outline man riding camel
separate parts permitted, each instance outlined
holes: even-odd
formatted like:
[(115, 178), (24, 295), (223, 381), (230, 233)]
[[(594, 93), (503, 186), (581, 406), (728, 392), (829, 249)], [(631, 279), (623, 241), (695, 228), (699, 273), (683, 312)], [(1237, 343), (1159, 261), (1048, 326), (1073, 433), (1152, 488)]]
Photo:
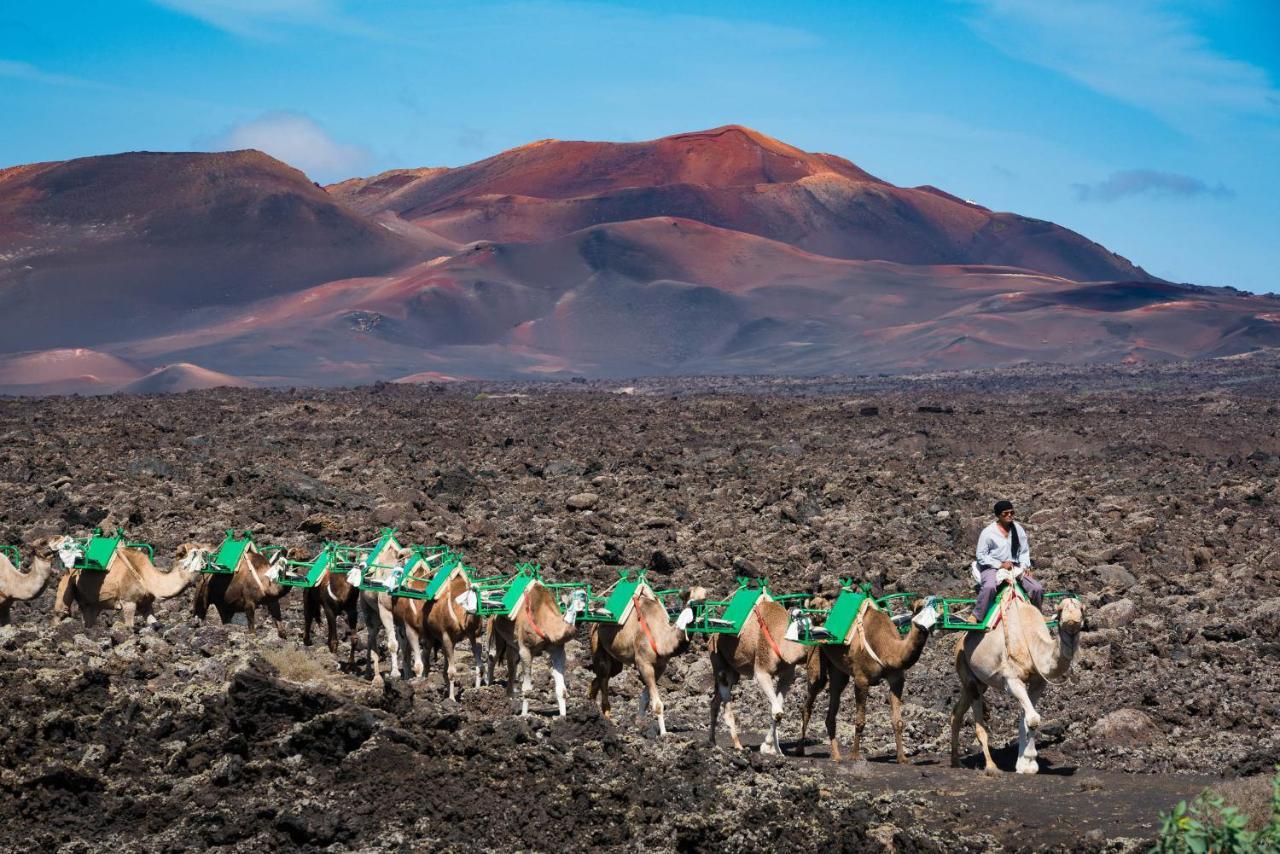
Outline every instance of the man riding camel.
[(994, 506), (995, 521), (986, 527), (979, 536), (976, 551), (976, 567), (980, 575), (979, 590), (973, 611), (975, 621), (982, 622), (994, 600), (1000, 581), (1018, 579), (1033, 605), (1040, 606), (1045, 588), (1030, 575), (1031, 565), (1029, 539), (1024, 528), (1014, 520), (1014, 508), (1009, 500), (1000, 500)]

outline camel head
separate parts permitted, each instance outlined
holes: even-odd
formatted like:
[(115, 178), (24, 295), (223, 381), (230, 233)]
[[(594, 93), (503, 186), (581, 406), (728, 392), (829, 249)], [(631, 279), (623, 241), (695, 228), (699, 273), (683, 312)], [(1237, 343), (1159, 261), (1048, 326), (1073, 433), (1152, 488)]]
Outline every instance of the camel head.
[(1060, 630), (1072, 634), (1078, 633), (1083, 625), (1083, 606), (1079, 599), (1073, 598), (1064, 598), (1061, 602), (1058, 609), (1058, 621)]
[(177, 568), (190, 572), (199, 570), (203, 565), (205, 559), (215, 551), (212, 545), (205, 543), (188, 542), (179, 545), (175, 551), (174, 558)]
[(58, 551), (54, 546), (54, 542), (62, 540), (62, 537), (43, 538), (32, 545), (32, 554), (42, 560), (51, 561)]
[(70, 569), (75, 562), (81, 557), (83, 553), (79, 545), (74, 538), (68, 535), (62, 535), (49, 538), (36, 544), (36, 553), (41, 556), (48, 555), (50, 559), (54, 553), (58, 555), (65, 568)]
[(937, 620), (938, 613), (935, 607), (935, 597), (931, 596), (915, 600), (912, 605), (912, 615), (911, 622), (925, 632), (931, 631)]
[(694, 586), (689, 590), (683, 607), (674, 624), (679, 631), (685, 633), (687, 628), (693, 621), (695, 617), (695, 604), (706, 601), (709, 595), (707, 590), (700, 586)]

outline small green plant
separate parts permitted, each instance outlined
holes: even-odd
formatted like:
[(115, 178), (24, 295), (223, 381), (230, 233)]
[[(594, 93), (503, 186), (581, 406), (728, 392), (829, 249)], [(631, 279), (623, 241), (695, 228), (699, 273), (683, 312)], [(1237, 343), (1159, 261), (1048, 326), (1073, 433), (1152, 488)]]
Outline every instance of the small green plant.
[(1160, 835), (1156, 844), (1151, 850), (1152, 854), (1249, 854), (1280, 851), (1280, 766), (1276, 766), (1278, 774), (1273, 778), (1269, 820), (1260, 830), (1248, 830), (1249, 818), (1234, 806), (1229, 806), (1221, 795), (1207, 790), (1188, 804), (1183, 800), (1168, 815), (1162, 814)]

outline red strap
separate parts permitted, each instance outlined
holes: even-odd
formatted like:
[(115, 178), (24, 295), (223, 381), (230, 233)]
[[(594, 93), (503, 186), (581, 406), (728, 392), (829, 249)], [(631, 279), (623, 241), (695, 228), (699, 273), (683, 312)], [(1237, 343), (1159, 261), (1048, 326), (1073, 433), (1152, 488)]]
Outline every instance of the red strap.
[(641, 627), (655, 655), (659, 655), (655, 640), (641, 610), (638, 600), (634, 606)]
[(523, 602), (528, 621), (538, 636), (543, 640), (549, 642), (548, 638), (538, 625), (531, 608), (528, 595), (526, 595)]
[(783, 660), (782, 654), (777, 644), (771, 634), (764, 619), (761, 614), (758, 608), (754, 612), (762, 632), (776, 656), (781, 660)]

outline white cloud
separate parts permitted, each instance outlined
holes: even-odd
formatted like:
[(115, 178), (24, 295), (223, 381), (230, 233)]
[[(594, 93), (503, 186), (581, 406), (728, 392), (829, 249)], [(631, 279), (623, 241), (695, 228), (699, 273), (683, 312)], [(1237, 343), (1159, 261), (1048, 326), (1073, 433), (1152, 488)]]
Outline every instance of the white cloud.
[(1104, 180), (1093, 184), (1073, 184), (1078, 200), (1109, 202), (1132, 196), (1149, 195), (1168, 197), (1190, 197), (1205, 196), (1221, 199), (1232, 198), (1235, 192), (1220, 182), (1213, 186), (1193, 176), (1147, 169), (1134, 169), (1115, 172)]
[(54, 85), (100, 88), (109, 88), (102, 84), (68, 75), (48, 72), (28, 63), (20, 61), (0, 59), (0, 77), (8, 77), (33, 82)]
[(241, 36), (253, 38), (269, 38), (281, 26), (301, 26), (359, 35), (376, 35), (373, 30), (343, 13), (337, 0), (151, 0), (155, 4), (198, 19), (219, 29)]
[(207, 147), (216, 150), (258, 149), (305, 172), (314, 179), (326, 181), (350, 177), (369, 161), (369, 152), (361, 146), (344, 144), (335, 141), (310, 117), (295, 112), (278, 111), (265, 114), (248, 122), (233, 127), (210, 142)]
[(1096, 91), (1152, 113), (1173, 126), (1193, 134), (1209, 133), (1224, 121), (1267, 119), (1280, 122), (1280, 95), (1264, 69), (1219, 53), (1195, 29), (1193, 21), (1161, 0), (1136, 0), (1127, 4), (1107, 0), (970, 0), (969, 24), (983, 38), (1011, 56), (1055, 70)]

